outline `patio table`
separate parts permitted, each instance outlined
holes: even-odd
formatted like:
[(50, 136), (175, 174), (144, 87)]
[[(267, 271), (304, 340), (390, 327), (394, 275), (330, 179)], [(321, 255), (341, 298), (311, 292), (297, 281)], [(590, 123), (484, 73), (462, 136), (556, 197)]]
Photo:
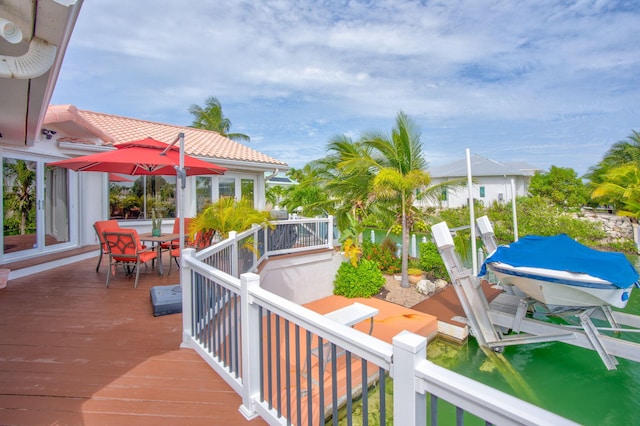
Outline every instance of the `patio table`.
[(159, 275), (163, 275), (163, 271), (161, 253), (161, 249), (162, 243), (169, 242), (180, 238), (180, 235), (176, 233), (166, 233), (159, 236), (153, 236), (152, 233), (144, 233), (139, 235), (140, 240), (144, 242), (150, 242), (154, 244), (157, 250), (158, 270)]

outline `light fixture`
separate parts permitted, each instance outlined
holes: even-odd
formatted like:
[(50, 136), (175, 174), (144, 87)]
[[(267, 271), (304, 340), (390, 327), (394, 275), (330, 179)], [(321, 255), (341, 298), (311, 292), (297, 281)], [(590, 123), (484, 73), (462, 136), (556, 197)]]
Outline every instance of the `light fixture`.
[(10, 21), (0, 17), (0, 35), (6, 40), (10, 43), (15, 44), (20, 43), (23, 37), (22, 32), (14, 23)]
[(53, 135), (55, 135), (57, 132), (53, 130), (43, 128), (42, 127), (41, 132), (45, 137), (48, 140), (52, 139)]

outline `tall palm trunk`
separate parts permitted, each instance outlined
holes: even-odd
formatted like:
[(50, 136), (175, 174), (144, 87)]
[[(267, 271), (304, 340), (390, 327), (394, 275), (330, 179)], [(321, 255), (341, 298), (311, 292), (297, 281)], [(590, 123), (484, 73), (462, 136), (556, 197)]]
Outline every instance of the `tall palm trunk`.
[(406, 209), (406, 198), (404, 192), (402, 195), (402, 215), (401, 219), (402, 231), (401, 263), (401, 287), (405, 288), (409, 288), (408, 271), (408, 254), (409, 238), (407, 226)]

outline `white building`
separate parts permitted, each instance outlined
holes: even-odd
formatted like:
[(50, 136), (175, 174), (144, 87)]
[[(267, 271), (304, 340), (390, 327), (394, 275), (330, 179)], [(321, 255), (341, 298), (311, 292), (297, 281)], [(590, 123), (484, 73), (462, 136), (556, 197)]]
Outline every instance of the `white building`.
[[(527, 196), (530, 179), (539, 169), (525, 163), (503, 163), (474, 154), (470, 159), (473, 184), (472, 192), (475, 203), (481, 203), (486, 206), (490, 205), (494, 202), (510, 202), (515, 196)], [(466, 184), (467, 174), (467, 162), (465, 158), (443, 166), (430, 168), (429, 172), (431, 176), (432, 184), (438, 184), (443, 182), (461, 179), (465, 182), (464, 186), (451, 187), (444, 190), (441, 198), (437, 206), (447, 208), (455, 208), (467, 205), (469, 196)], [(433, 202), (424, 201), (422, 206), (434, 206)]]

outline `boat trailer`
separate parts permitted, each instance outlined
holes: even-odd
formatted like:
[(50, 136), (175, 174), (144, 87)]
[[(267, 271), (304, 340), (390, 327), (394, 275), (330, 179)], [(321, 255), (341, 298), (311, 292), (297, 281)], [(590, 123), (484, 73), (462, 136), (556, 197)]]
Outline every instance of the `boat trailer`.
[[(604, 331), (618, 333), (640, 333), (640, 316), (614, 311), (608, 306), (575, 309), (564, 312), (554, 312), (539, 302), (530, 298), (515, 287), (509, 286), (490, 303), (483, 292), (480, 278), (462, 264), (460, 257), (455, 251), (452, 235), (446, 223), (442, 222), (432, 227), (433, 237), (451, 279), (458, 298), (466, 315), (466, 322), (479, 345), (500, 352), (505, 346), (557, 341), (597, 351), (608, 370), (615, 370), (618, 363), (616, 356), (640, 363), (640, 344), (600, 333)], [(486, 249), (491, 253), (497, 246), (494, 233), (488, 218), (484, 216), (477, 219), (477, 228)], [(568, 321), (568, 325), (550, 323), (534, 317), (539, 313), (560, 317)], [(594, 324), (593, 319), (607, 322), (607, 327), (598, 327)]]

